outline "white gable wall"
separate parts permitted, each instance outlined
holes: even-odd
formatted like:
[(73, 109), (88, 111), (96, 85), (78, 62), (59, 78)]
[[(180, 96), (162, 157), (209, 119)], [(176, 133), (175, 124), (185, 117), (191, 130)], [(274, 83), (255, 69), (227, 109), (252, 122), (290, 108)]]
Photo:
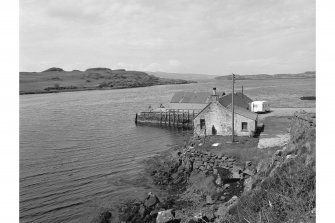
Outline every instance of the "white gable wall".
[[(230, 111), (217, 102), (213, 102), (202, 111), (194, 120), (194, 134), (199, 136), (212, 135), (212, 126), (214, 126), (217, 132), (216, 135), (231, 135), (232, 129), (232, 115)], [(252, 136), (256, 129), (256, 123), (255, 121), (235, 113), (234, 117), (235, 121), (234, 128), (235, 126), (235, 134), (239, 136)], [(242, 122), (248, 122), (247, 131), (242, 131)], [(200, 129), (200, 119), (205, 119), (205, 128)]]

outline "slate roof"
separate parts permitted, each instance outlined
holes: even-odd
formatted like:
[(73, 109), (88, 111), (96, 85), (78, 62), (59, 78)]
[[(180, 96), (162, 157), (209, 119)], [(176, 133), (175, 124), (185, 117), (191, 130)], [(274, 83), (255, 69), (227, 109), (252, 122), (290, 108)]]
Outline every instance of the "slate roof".
[[(258, 116), (258, 114), (250, 111), (250, 110), (245, 109), (245, 108), (234, 105), (234, 113), (238, 114), (244, 117), (248, 118), (252, 120), (257, 120)], [(211, 102), (198, 113), (195, 118), (200, 115), (203, 111), (213, 103), (215, 103), (216, 102)], [(219, 104), (221, 104), (227, 111), (228, 109), (231, 113), (231, 107), (233, 106), (229, 105), (228, 107), (223, 106), (220, 102)]]
[[(247, 109), (249, 108), (249, 104), (253, 101), (252, 99), (245, 95), (240, 92), (238, 92), (234, 94), (234, 105), (239, 106), (243, 108)], [(232, 102), (232, 95), (231, 93), (219, 98), (219, 100), (220, 104), (224, 106), (224, 107), (228, 107)]]
[[(253, 120), (257, 120), (258, 116), (258, 114), (253, 112), (251, 112), (251, 111), (241, 107), (234, 105), (234, 113), (236, 113), (240, 115)], [(232, 107), (230, 104), (227, 108), (231, 111)], [(234, 103), (235, 105), (235, 100)]]
[[(187, 103), (202, 104), (206, 104), (209, 102), (209, 98), (212, 94), (212, 92), (176, 92), (173, 96), (170, 102), (171, 103)], [(217, 92), (217, 95), (222, 96), (224, 92)]]

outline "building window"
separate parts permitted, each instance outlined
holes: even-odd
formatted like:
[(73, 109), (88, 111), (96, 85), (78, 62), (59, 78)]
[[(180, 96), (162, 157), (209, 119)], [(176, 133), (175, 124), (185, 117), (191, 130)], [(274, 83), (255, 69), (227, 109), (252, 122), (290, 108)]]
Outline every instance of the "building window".
[(248, 129), (248, 123), (246, 122), (242, 122), (242, 131), (247, 131)]
[(205, 119), (200, 119), (200, 129), (203, 129), (205, 126)]

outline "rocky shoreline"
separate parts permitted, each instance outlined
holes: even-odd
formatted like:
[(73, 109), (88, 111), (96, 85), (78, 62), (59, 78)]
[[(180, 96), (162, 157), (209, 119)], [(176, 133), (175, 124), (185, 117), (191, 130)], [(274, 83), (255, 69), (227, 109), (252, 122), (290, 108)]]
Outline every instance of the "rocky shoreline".
[[(101, 214), (98, 222), (155, 222), (159, 223), (178, 222), (286, 222), (298, 217), (301, 222), (313, 222), (313, 209), (315, 211), (315, 120), (305, 113), (294, 115), (291, 127), (290, 142), (284, 147), (278, 150), (268, 157), (257, 162), (253, 161), (243, 161), (231, 155), (226, 154), (224, 150), (209, 150), (203, 147), (203, 138), (192, 138), (185, 146), (176, 148), (148, 160), (146, 171), (151, 177), (155, 185), (159, 185), (161, 189), (168, 192), (169, 196), (161, 198), (150, 192), (144, 200), (137, 200), (129, 201), (118, 206), (118, 210), (116, 214), (108, 211)], [(288, 196), (287, 191), (291, 192), (289, 196), (296, 197), (299, 202), (295, 201), (287, 207), (281, 201), (277, 194), (281, 192), (284, 197)], [(295, 191), (285, 186), (285, 182), (293, 185), (297, 184)], [(298, 179), (290, 182), (292, 175)], [(298, 183), (305, 180), (304, 185)], [(279, 191), (270, 192), (275, 188)], [(301, 206), (309, 207), (302, 210)]]

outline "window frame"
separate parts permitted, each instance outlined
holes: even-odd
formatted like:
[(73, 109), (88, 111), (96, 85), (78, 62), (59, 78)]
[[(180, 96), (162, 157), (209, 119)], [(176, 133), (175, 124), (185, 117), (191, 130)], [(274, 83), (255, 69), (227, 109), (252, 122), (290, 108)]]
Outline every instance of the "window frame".
[[(248, 131), (248, 122), (241, 122), (241, 131)], [(242, 128), (244, 127), (244, 123), (246, 128)]]
[(200, 119), (200, 129), (202, 129), (206, 126), (205, 119)]

